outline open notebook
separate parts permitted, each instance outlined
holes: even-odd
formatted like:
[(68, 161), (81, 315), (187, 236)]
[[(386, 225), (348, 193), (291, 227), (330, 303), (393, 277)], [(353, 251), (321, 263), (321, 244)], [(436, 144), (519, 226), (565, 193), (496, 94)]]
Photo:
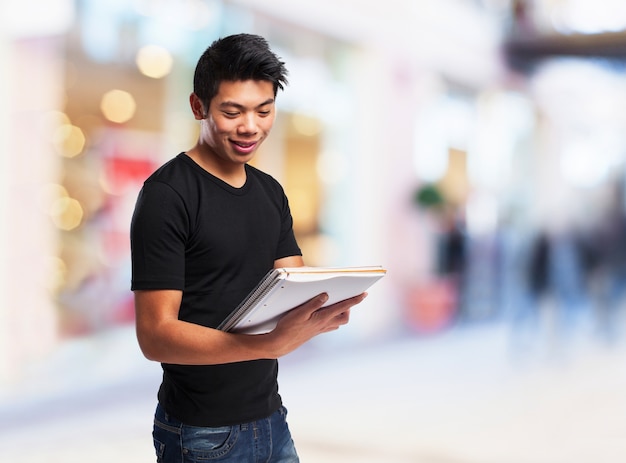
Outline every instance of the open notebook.
[(386, 274), (386, 270), (380, 266), (370, 266), (366, 267), (294, 267), (280, 268), (271, 270), (231, 314), (217, 329), (248, 334), (259, 334), (271, 331), (285, 312), (300, 305), (321, 293), (327, 293), (329, 297), (326, 306), (357, 295), (362, 293)]

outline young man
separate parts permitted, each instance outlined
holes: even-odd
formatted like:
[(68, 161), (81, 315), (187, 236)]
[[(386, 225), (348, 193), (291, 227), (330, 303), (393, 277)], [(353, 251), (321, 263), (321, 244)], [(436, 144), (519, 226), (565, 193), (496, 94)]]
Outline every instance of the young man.
[(146, 358), (161, 362), (164, 373), (159, 392), (153, 435), (158, 462), (188, 462), (202, 460), (249, 462), (298, 462), (298, 458), (285, 419), (286, 413), (278, 393), (276, 360), (321, 333), (333, 330), (348, 322), (350, 307), (361, 302), (366, 294), (320, 309), (327, 297), (324, 293), (286, 314), (272, 332), (260, 335), (232, 334), (215, 329), (271, 268), (304, 265), (292, 228), (292, 219), (287, 199), (277, 180), (247, 164), (270, 132), (275, 116), (275, 97), (286, 82), (285, 64), (272, 52), (264, 38), (244, 33), (216, 40), (199, 59), (194, 76), (194, 90), (190, 97), (191, 109), (201, 128), (196, 146), (170, 160), (147, 179), (139, 195), (131, 224), (132, 288), (135, 294), (137, 340)]

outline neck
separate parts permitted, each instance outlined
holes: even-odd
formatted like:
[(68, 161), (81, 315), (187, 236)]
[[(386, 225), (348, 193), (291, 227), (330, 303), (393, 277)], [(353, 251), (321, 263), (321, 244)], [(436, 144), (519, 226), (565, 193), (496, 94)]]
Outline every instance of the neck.
[(214, 176), (220, 179), (230, 185), (236, 188), (242, 187), (246, 181), (246, 177), (245, 164), (240, 164), (221, 162), (218, 158), (207, 153), (197, 144), (195, 147), (185, 153), (202, 168)]

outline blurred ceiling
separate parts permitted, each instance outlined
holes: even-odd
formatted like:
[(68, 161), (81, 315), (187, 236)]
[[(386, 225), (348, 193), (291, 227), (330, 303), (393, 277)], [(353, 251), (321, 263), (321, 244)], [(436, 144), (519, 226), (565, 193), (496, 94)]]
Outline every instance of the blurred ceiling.
[(277, 0), (229, 0), (230, 4), (242, 6), (303, 28), (314, 30), (336, 39), (385, 51), (400, 59), (406, 57), (407, 62), (434, 68), (454, 79), (466, 84), (480, 85), (490, 81), (501, 71), (500, 48), (502, 21), (478, 2), (454, 0), (396, 0), (374, 1), (350, 0)]
[[(179, 27), (181, 16), (196, 16), (201, 3), (210, 16), (212, 6), (225, 4), (251, 11), (268, 18), (362, 48), (367, 53), (378, 52), (392, 63), (405, 63), (406, 68), (432, 69), (451, 81), (470, 87), (483, 87), (499, 81), (510, 69), (527, 74), (547, 58), (558, 56), (595, 57), (626, 62), (626, 2), (622, 0), (602, 0), (603, 8), (596, 8), (591, 0), (270, 0), (223, 0), (219, 1), (189, 0), (179, 3), (162, 0), (145, 0), (104, 2), (67, 0), (0, 0), (0, 35), (13, 38), (61, 34), (69, 29), (76, 19), (77, 5), (92, 5), (91, 22), (86, 22), (84, 28), (93, 40), (84, 46), (94, 45), (99, 54), (119, 52), (110, 44), (118, 38), (122, 44), (128, 43), (112, 32), (101, 14), (115, 12), (117, 20), (130, 11), (152, 5), (157, 19), (152, 25), (153, 39), (169, 48), (189, 48), (190, 42), (174, 29), (165, 35), (161, 26), (168, 23)], [(243, 21), (245, 27), (245, 15), (237, 15), (232, 21)]]
[(593, 6), (593, 0), (567, 0), (555, 2), (539, 0), (395, 0), (373, 1), (349, 0), (229, 0), (233, 4), (240, 5), (296, 25), (315, 30), (334, 38), (392, 52), (417, 64), (436, 69), (449, 77), (462, 83), (479, 86), (494, 81), (506, 68), (527, 73), (546, 58), (562, 56), (605, 58), (622, 62), (626, 60), (626, 4), (619, 0), (603, 0), (616, 15)]

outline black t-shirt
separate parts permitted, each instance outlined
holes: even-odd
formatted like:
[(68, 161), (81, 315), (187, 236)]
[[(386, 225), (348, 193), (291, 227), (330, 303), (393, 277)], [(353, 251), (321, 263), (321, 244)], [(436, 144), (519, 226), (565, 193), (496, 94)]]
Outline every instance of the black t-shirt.
[[(270, 176), (249, 165), (245, 165), (247, 178), (244, 187), (234, 188), (206, 171), (182, 152), (160, 168), (146, 180), (138, 197), (131, 225), (132, 290), (171, 289), (184, 291), (178, 319), (214, 328), (234, 309), (272, 267), (276, 259), (301, 254), (293, 234), (292, 219), (287, 199), (280, 184)], [(278, 361), (269, 359), (219, 365), (193, 366), (162, 364), (164, 374), (158, 397), (161, 404), (168, 412), (186, 424), (198, 426), (220, 426), (246, 422), (269, 416), (281, 405), (277, 382)]]

